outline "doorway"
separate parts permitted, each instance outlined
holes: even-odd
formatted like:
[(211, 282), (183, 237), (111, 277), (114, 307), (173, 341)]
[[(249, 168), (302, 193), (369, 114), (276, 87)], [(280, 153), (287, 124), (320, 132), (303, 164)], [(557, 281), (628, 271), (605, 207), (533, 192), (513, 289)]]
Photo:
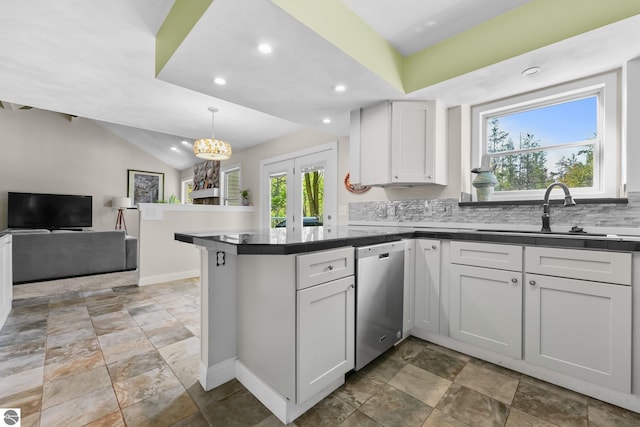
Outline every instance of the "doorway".
[(315, 226), (336, 226), (337, 184), (337, 141), (325, 145), (275, 158), (268, 159), (261, 161), (261, 227), (266, 228), (285, 228), (289, 231), (300, 230), (304, 227)]

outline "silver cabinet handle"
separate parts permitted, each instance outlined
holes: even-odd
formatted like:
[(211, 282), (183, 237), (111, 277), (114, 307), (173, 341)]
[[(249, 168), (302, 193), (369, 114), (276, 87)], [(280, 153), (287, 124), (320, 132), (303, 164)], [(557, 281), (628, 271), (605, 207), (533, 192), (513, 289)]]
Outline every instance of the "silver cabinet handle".
[(328, 265), (327, 269), (330, 271), (332, 271), (334, 269), (333, 265), (329, 264), (331, 265)]
[(432, 249), (435, 250), (437, 249), (437, 246), (436, 245), (432, 245)]
[(512, 277), (511, 282), (515, 284), (516, 282), (517, 284), (518, 280), (517, 278), (513, 278)]
[(529, 283), (531, 286), (535, 286), (536, 285), (536, 281), (534, 280), (530, 280)]

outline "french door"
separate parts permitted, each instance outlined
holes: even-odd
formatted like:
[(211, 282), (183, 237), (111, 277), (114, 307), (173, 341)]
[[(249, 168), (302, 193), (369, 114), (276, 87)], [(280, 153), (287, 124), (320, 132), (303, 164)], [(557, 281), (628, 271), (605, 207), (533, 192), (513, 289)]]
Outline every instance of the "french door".
[(265, 228), (286, 228), (290, 231), (300, 230), (307, 226), (336, 226), (337, 184), (337, 143), (331, 143), (312, 150), (307, 150), (276, 158), (264, 160), (261, 164), (261, 225)]

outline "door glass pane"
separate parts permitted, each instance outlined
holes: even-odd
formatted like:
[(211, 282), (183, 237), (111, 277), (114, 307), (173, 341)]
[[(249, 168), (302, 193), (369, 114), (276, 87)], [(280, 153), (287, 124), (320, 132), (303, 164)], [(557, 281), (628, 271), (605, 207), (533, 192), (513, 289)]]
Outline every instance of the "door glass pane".
[(324, 211), (324, 168), (321, 166), (312, 166), (301, 169), (302, 177), (303, 226), (319, 226), (323, 225)]
[(287, 175), (285, 171), (284, 173), (271, 174), (269, 178), (270, 180), (270, 228), (279, 227), (286, 227), (287, 199)]

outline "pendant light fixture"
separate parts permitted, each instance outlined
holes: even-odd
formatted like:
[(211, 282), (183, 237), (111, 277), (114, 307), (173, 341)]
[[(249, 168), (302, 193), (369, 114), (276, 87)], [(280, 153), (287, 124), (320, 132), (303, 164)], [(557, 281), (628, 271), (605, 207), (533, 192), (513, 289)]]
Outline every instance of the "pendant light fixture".
[(229, 159), (232, 153), (231, 145), (223, 140), (215, 139), (214, 132), (214, 116), (218, 109), (213, 107), (208, 108), (212, 113), (212, 134), (211, 138), (207, 138), (199, 139), (194, 142), (194, 153), (196, 157), (208, 160), (225, 160)]

